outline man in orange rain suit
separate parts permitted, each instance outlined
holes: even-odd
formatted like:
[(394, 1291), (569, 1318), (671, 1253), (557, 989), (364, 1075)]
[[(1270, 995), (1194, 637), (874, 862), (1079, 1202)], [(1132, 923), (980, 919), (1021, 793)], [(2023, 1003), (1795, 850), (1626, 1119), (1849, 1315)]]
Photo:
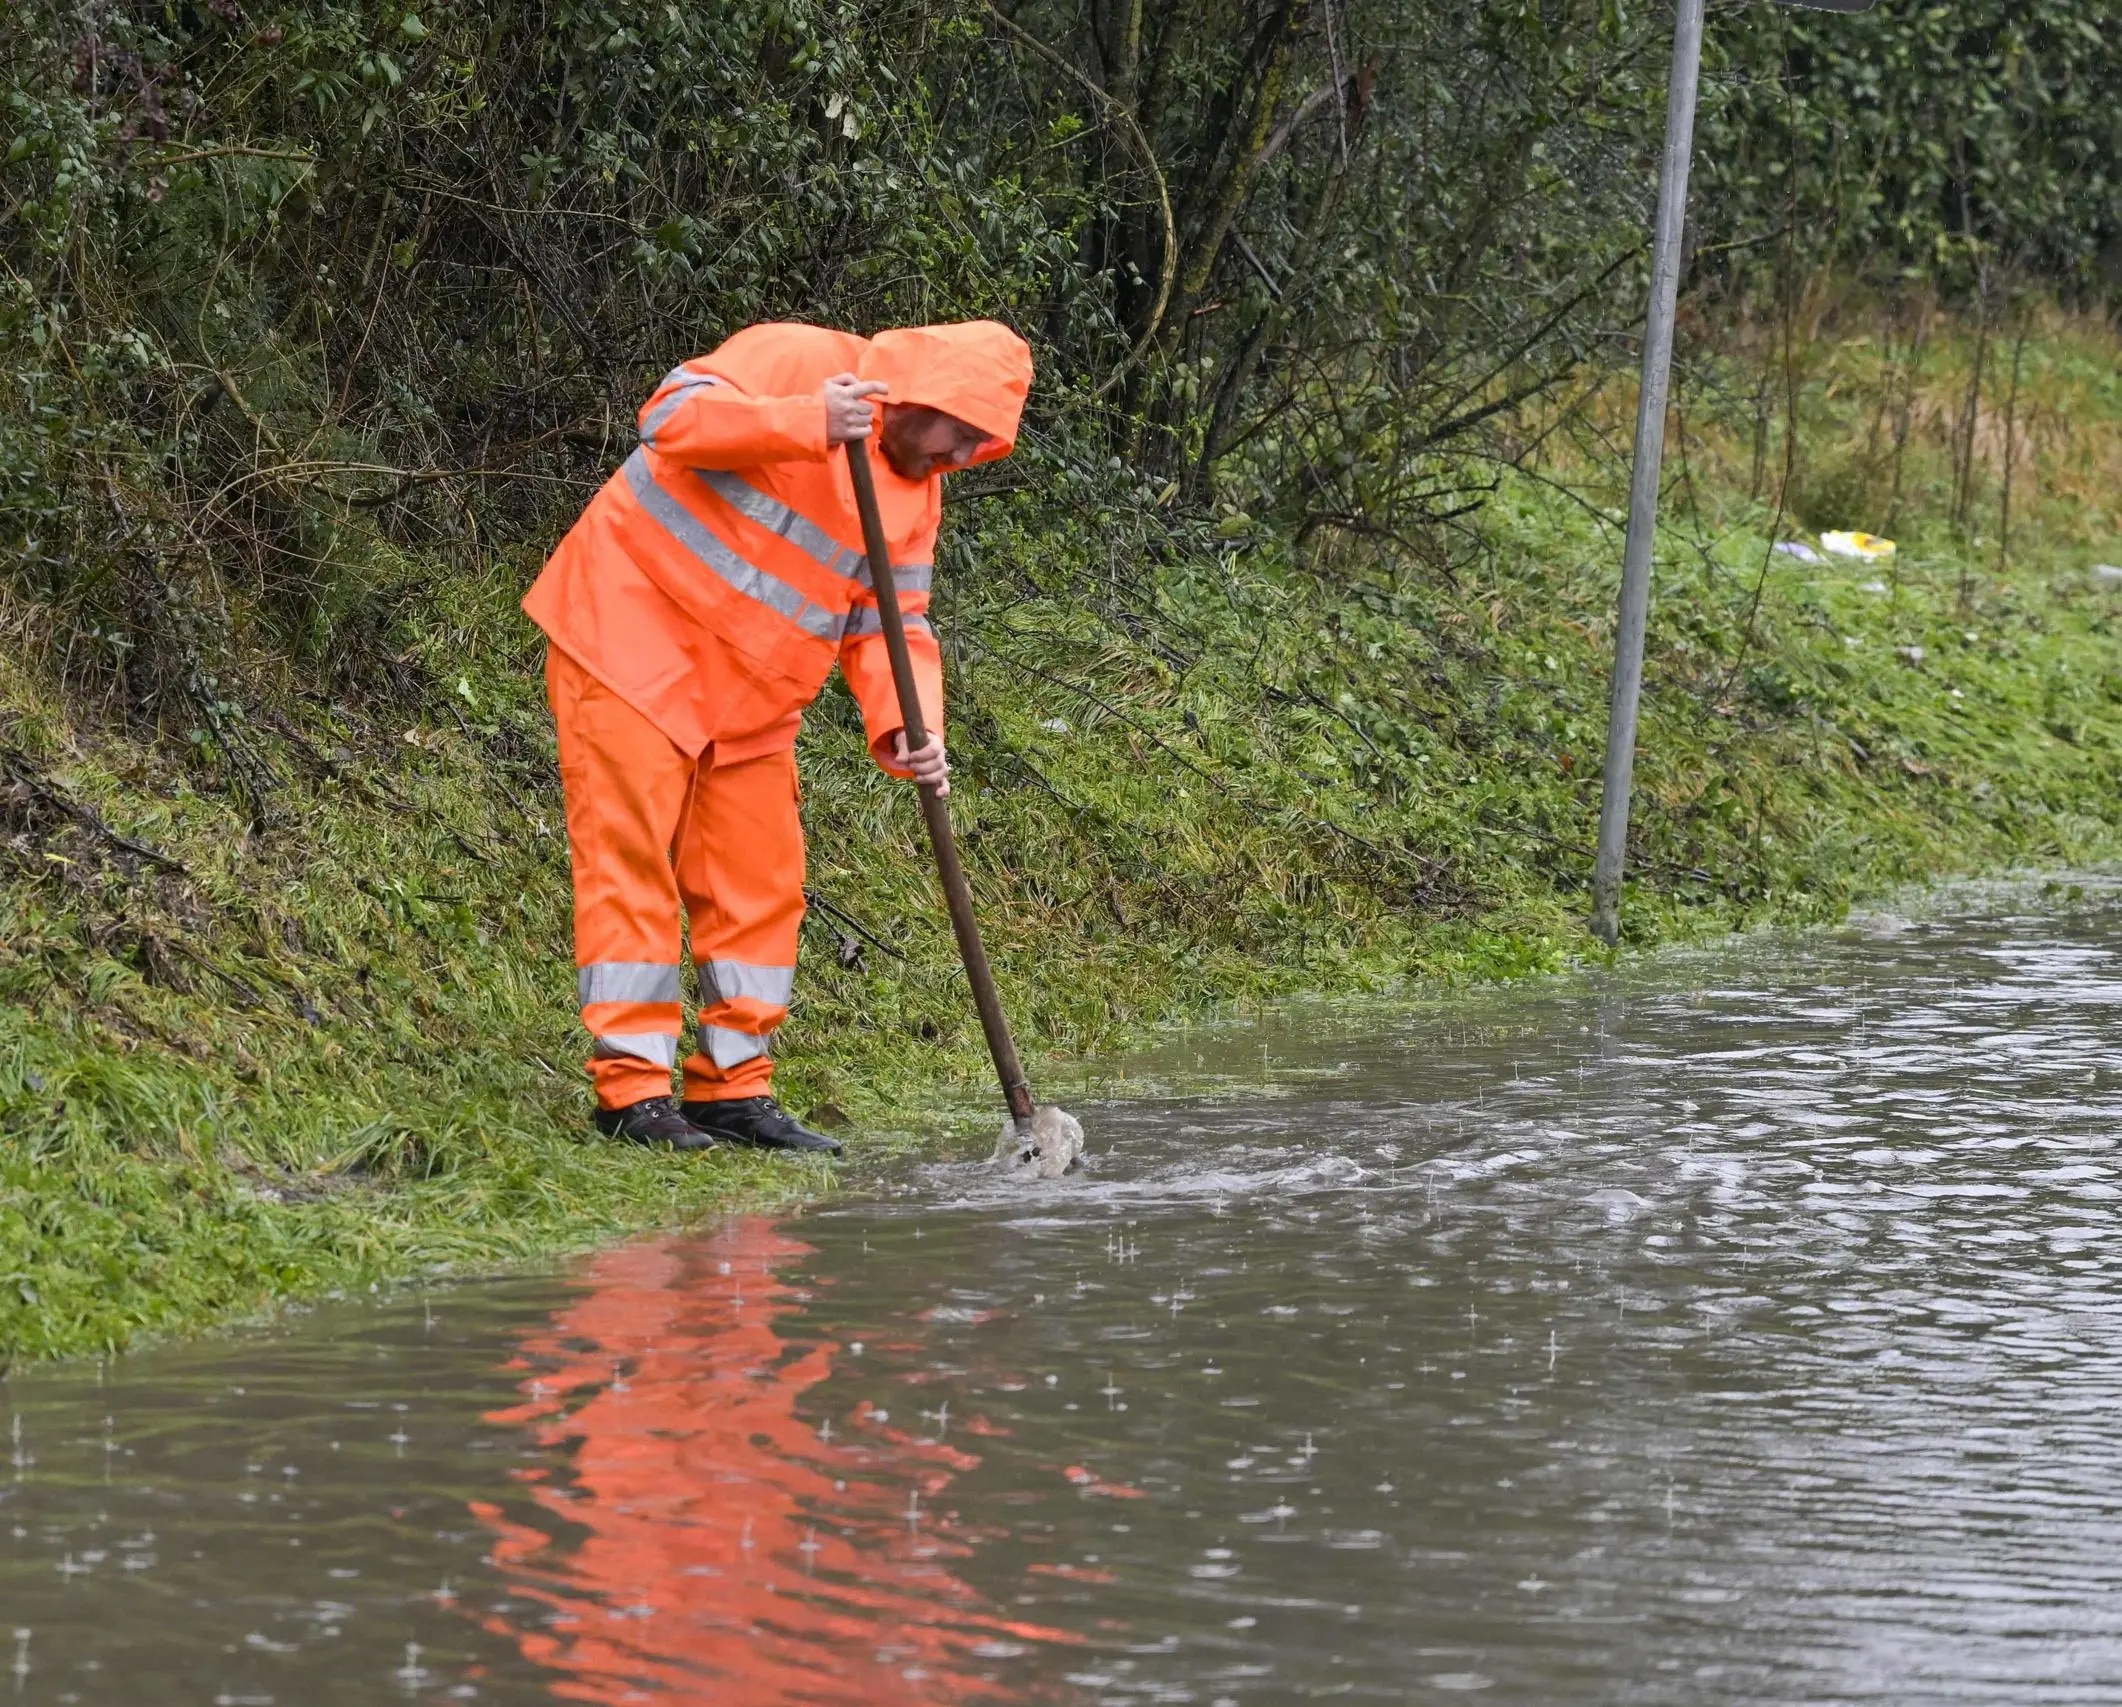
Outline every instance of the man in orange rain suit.
[[(1017, 334), (991, 321), (885, 331), (873, 339), (797, 324), (755, 325), (669, 373), (639, 413), (640, 443), (567, 534), (523, 602), (550, 641), (546, 678), (558, 732), (574, 888), (578, 989), (602, 1134), (693, 1151), (721, 1143), (838, 1153), (838, 1144), (791, 1118), (772, 1098), (770, 1041), (791, 1000), (806, 869), (793, 750), (801, 716), (838, 662), (861, 708), (872, 754), (887, 772), (947, 789), (940, 652), (926, 616), (944, 473), (1010, 453), (1031, 379), (1030, 351)], [(930, 741), (908, 752), (842, 444), (869, 437), (881, 405), (877, 491)], [(683, 1059), (683, 1104), (670, 1097), (680, 1034), (681, 906), (700, 984), (697, 1047)]]

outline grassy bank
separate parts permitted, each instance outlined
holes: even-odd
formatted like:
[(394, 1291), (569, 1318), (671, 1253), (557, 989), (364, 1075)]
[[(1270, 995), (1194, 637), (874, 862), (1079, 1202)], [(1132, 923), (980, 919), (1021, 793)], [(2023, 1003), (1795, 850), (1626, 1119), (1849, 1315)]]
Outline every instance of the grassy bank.
[[(0, 608), (0, 1358), (97, 1349), (415, 1270), (543, 1254), (671, 1219), (820, 1188), (823, 1169), (731, 1155), (689, 1162), (584, 1143), (564, 851), (536, 639), (513, 606), (536, 561), (525, 547), (473, 582), (407, 564), (387, 646), (403, 694), (333, 695), (272, 658), (228, 659), (214, 714), (195, 727), (143, 727), (59, 687), (54, 632), (19, 595)], [(1484, 510), (1446, 530), (1405, 537), (1263, 538), (1240, 512), (1182, 519), (1109, 473), (1032, 457), (955, 497), (938, 602), (951, 656), (958, 816), (1014, 1016), (1051, 1064), (1114, 1044), (1148, 1022), (1279, 992), (1520, 976), (1593, 952), (1582, 926), (1602, 741), (1628, 386), (1608, 378), (1525, 420)], [(1737, 333), (1681, 430), (1654, 617), (1629, 934), (1637, 945), (1777, 919), (1833, 918), (1864, 893), (1943, 873), (2106, 859), (2122, 839), (2122, 664), (2113, 639), (2122, 593), (2091, 569), (2122, 557), (2122, 384), (2106, 330), (2055, 319), (2019, 350), (2017, 399), (1965, 407), (1973, 346), (1942, 323), (1905, 349), (1859, 312), (1821, 313), (1783, 376), (1801, 431), (1745, 402), (1764, 359)], [(905, 793), (866, 766), (852, 707), (833, 689), (803, 736), (814, 907), (782, 1081), (789, 1103), (852, 1126), (858, 1156), (914, 1139), (977, 1097), (982, 1056)], [(1903, 541), (1892, 564), (1804, 563), (1767, 547), (1812, 528), (1889, 525)], [(2009, 557), (1999, 527), (2007, 463), (2013, 488)]]

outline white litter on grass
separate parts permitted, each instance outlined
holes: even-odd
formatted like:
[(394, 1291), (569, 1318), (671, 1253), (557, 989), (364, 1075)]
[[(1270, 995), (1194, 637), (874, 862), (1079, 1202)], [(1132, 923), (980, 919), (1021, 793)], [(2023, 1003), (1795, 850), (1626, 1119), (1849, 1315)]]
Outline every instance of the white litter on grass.
[(1818, 564), (1825, 561), (1821, 554), (1805, 543), (1797, 541), (1782, 541), (1775, 544), (1773, 548), (1775, 553), (1788, 556), (1809, 564)]
[(2122, 583), (2122, 566), (2107, 564), (2094, 564), (2091, 571), (2093, 578), (2098, 582), (2105, 584)]
[(1893, 556), (1897, 549), (1894, 541), (1859, 531), (1829, 531), (1820, 536), (1822, 549), (1831, 555), (1848, 558), (1875, 560)]
[(1053, 717), (1041, 720), (1039, 727), (1047, 731), (1057, 733), (1070, 733), (1070, 726), (1066, 719), (1059, 717)]
[(1875, 580), (1862, 584), (1860, 590), (1874, 594), (1887, 594), (1890, 590), (1888, 584), (1882, 581)]

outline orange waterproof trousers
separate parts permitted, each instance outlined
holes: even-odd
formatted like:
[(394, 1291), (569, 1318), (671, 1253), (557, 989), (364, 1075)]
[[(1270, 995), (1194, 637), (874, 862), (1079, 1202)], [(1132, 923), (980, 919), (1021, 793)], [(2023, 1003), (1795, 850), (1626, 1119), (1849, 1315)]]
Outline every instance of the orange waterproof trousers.
[(557, 727), (573, 880), (579, 1001), (595, 1049), (588, 1065), (600, 1107), (617, 1108), (669, 1092), (683, 1025), (680, 993), (681, 907), (688, 922), (700, 990), (697, 1047), (683, 1062), (683, 1095), (690, 1100), (726, 1100), (767, 1094), (771, 1075), (770, 1037), (787, 1016), (804, 905), (805, 858), (792, 748), (717, 766), (713, 747), (692, 759), (635, 710), (555, 647), (548, 654), (547, 684)]

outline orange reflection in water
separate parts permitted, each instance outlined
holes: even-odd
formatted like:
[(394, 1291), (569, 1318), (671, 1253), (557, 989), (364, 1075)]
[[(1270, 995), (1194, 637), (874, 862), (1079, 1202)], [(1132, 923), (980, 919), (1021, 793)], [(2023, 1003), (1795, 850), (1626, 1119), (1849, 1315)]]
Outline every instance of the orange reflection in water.
[(493, 1616), (487, 1625), (555, 1674), (556, 1695), (588, 1702), (935, 1703), (1001, 1699), (995, 1664), (1032, 1641), (1073, 1641), (1067, 1633), (1004, 1620), (950, 1570), (977, 1542), (932, 1502), (979, 1459), (940, 1441), (917, 1440), (865, 1402), (837, 1437), (797, 1415), (802, 1396), (829, 1375), (838, 1345), (784, 1340), (776, 1326), (800, 1301), (776, 1273), (810, 1251), (765, 1220), (744, 1218), (717, 1235), (623, 1247), (592, 1265), (592, 1292), (522, 1342), (525, 1403), (488, 1415), (567, 1455), (565, 1474), (521, 1473), (550, 1524), (518, 1522), (490, 1503), (472, 1509), (498, 1536), (492, 1557), (519, 1597), (543, 1608), (536, 1621)]

